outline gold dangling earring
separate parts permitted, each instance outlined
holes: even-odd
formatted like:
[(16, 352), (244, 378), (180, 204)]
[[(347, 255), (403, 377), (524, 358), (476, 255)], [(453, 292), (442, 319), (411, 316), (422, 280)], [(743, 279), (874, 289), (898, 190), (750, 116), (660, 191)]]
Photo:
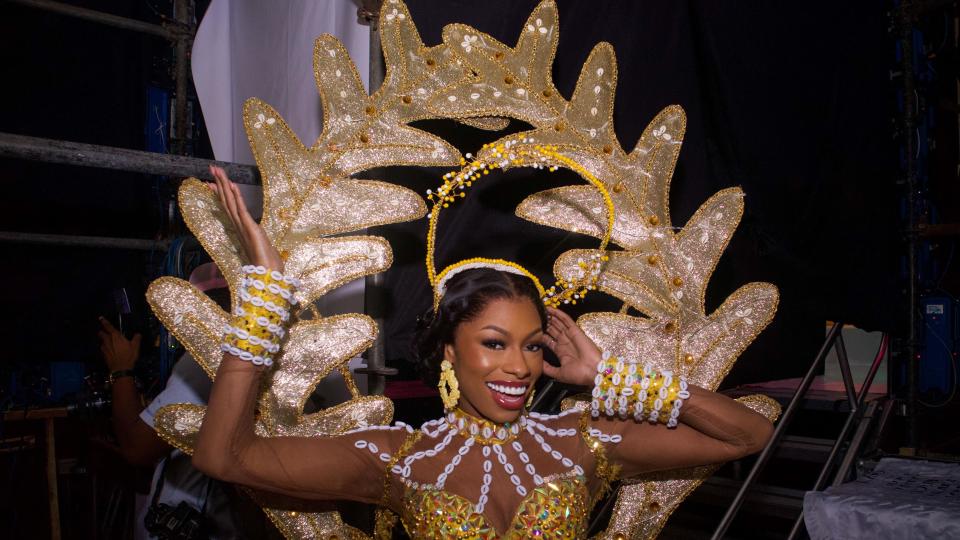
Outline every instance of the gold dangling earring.
[(534, 400), (534, 396), (536, 392), (536, 388), (532, 389), (531, 390), (528, 399), (526, 402), (525, 407), (528, 412), (532, 406)]
[(460, 397), (459, 384), (454, 372), (452, 364), (447, 360), (441, 361), (441, 371), (438, 386), (440, 396), (446, 410), (452, 410), (456, 408)]

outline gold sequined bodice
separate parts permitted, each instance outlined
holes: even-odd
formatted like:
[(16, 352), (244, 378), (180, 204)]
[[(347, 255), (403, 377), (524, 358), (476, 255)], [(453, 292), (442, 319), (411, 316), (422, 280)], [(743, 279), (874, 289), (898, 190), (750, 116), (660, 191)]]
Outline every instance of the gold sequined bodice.
[(384, 504), (392, 506), (398, 513), (408, 534), (416, 540), (439, 539), (516, 539), (527, 538), (564, 539), (585, 537), (589, 514), (598, 494), (603, 492), (616, 475), (618, 467), (608, 464), (603, 445), (619, 443), (620, 435), (608, 435), (588, 425), (589, 413), (572, 410), (556, 415), (528, 414), (512, 424), (494, 425), (458, 411), (424, 424), (418, 431), (404, 425), (386, 429), (405, 429), (410, 433), (395, 452), (386, 452), (372, 440), (359, 439), (354, 442), (355, 447), (375, 455), (387, 465)]
[(477, 512), (474, 504), (461, 496), (441, 490), (408, 488), (405, 493), (402, 519), (406, 529), (413, 539), (518, 539), (525, 538), (562, 539), (583, 537), (586, 531), (589, 495), (584, 477), (576, 476), (547, 482), (532, 490), (520, 504), (507, 530), (499, 532), (491, 525), (482, 513)]

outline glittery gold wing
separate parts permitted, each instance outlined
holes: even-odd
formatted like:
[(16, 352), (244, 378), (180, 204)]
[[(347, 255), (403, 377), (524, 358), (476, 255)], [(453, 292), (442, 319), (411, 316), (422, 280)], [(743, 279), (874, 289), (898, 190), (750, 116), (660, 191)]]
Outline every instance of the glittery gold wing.
[[(612, 236), (614, 242), (628, 249), (637, 249), (649, 242), (650, 219), (664, 226), (669, 226), (668, 198), (669, 184), (686, 125), (685, 116), (679, 106), (668, 107), (652, 122), (630, 154), (625, 153), (616, 139), (612, 118), (617, 72), (614, 51), (608, 43), (600, 43), (594, 48), (582, 70), (571, 100), (567, 101), (556, 90), (549, 75), (558, 37), (556, 5), (548, 0), (540, 3), (528, 19), (514, 48), (508, 47), (495, 39), (466, 25), (452, 24), (443, 29), (444, 42), (476, 74), (438, 93), (430, 105), (435, 113), (463, 119), (494, 116), (517, 118), (532, 124), (534, 129), (524, 134), (539, 144), (557, 145), (559, 153), (573, 160), (602, 181), (617, 203), (617, 214)], [(578, 232), (600, 237), (605, 229), (603, 204), (595, 189), (585, 186), (573, 186), (535, 194), (522, 203), (517, 211), (520, 216), (533, 221), (570, 230), (569, 223), (575, 223)]]
[(400, 127), (380, 130), (389, 135), (366, 137), (368, 143), (345, 143), (335, 151), (324, 147), (305, 148), (272, 108), (258, 99), (252, 98), (245, 105), (245, 121), (253, 150), (264, 181), (264, 211), (262, 224), (272, 242), (282, 251), (289, 251), (294, 245), (309, 239), (358, 230), (366, 227), (420, 218), (425, 212), (425, 206), (419, 196), (401, 187), (382, 182), (347, 178), (342, 166), (348, 162), (359, 168), (371, 167), (369, 152), (380, 152), (385, 155), (422, 155), (423, 148), (407, 147), (398, 150), (396, 138), (402, 135)]

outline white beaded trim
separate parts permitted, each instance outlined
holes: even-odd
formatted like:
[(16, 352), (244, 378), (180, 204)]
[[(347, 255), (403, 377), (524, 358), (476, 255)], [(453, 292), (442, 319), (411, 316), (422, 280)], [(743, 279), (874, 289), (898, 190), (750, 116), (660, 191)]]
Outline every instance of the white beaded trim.
[[(669, 371), (662, 372), (664, 380), (658, 392), (658, 398), (654, 402), (652, 409), (645, 414), (643, 407), (648, 397), (647, 390), (651, 383), (651, 376), (656, 372), (650, 363), (644, 364), (642, 373), (638, 372), (638, 363), (626, 363), (619, 359), (614, 367), (615, 371), (611, 379), (614, 385), (618, 385), (622, 382), (629, 387), (638, 379), (641, 387), (637, 394), (637, 398), (632, 408), (632, 418), (639, 422), (645, 420), (655, 423), (659, 421), (664, 400), (669, 396), (667, 388), (673, 381), (673, 372)], [(631, 416), (628, 397), (634, 394), (633, 388), (623, 388), (619, 396), (613, 388), (609, 388), (605, 396), (599, 387), (603, 380), (603, 372), (611, 355), (609, 351), (603, 351), (602, 361), (597, 364), (597, 374), (594, 380), (595, 386), (591, 394), (590, 411), (592, 418), (597, 418), (602, 414), (610, 417), (615, 416), (625, 419)], [(671, 428), (678, 426), (678, 419), (683, 402), (690, 397), (686, 378), (682, 376), (679, 379), (680, 391), (674, 401), (672, 410), (668, 414), (666, 427)], [(628, 372), (621, 380), (621, 375), (624, 371)]]
[[(525, 497), (531, 488), (536, 488), (553, 479), (584, 474), (584, 469), (551, 445), (552, 440), (579, 435), (579, 430), (571, 428), (554, 428), (541, 421), (554, 421), (568, 415), (581, 413), (579, 409), (574, 408), (555, 415), (531, 414), (523, 416), (508, 429), (504, 428), (483, 430), (478, 423), (453, 415), (426, 422), (421, 427), (421, 432), (433, 439), (439, 438), (442, 433), (446, 432), (442, 439), (431, 448), (412, 453), (391, 468), (391, 472), (397, 475), (403, 484), (413, 489), (442, 489), (451, 475), (455, 472), (473, 446), (480, 445), (482, 454), (482, 472), (474, 476), (481, 479), (479, 496), (474, 509), (481, 514), (489, 501), (492, 479), (493, 460), (497, 461), (515, 490), (521, 497)], [(455, 435), (461, 435), (464, 440), (457, 452), (436, 477), (434, 483), (422, 483), (415, 480), (413, 469), (420, 460), (435, 457), (449, 445)], [(523, 430), (533, 437), (542, 452), (558, 462), (566, 471), (545, 477), (539, 474), (530, 456), (519, 439), (514, 438)], [(605, 443), (615, 444), (622, 441), (622, 436), (615, 434), (609, 435), (595, 429), (591, 434)], [(509, 457), (504, 449), (508, 443), (513, 453)], [(521, 469), (529, 479), (526, 483), (521, 478)], [(477, 436), (482, 436), (490, 442), (482, 442)]]
[[(268, 274), (273, 280), (284, 283), (292, 287), (301, 287), (300, 279), (290, 276), (284, 276), (281, 272), (267, 270), (264, 266), (246, 265), (241, 268), (246, 275), (242, 278), (239, 296), (242, 301), (264, 309), (279, 316), (282, 322), (290, 320), (290, 311), (270, 301), (265, 301), (258, 296), (251, 295), (248, 289), (267, 290), (288, 300), (292, 305), (297, 303), (293, 293), (274, 283), (268, 284), (252, 276), (264, 276)], [(282, 325), (274, 324), (267, 317), (261, 316), (255, 319), (256, 324), (265, 329), (277, 339), (273, 340), (253, 336), (246, 330), (227, 323), (223, 329), (224, 336), (234, 336), (255, 346), (262, 347), (268, 354), (256, 355), (230, 344), (222, 343), (220, 348), (222, 352), (228, 353), (256, 365), (273, 366), (272, 356), (280, 351), (279, 341), (285, 337), (286, 332)], [(244, 317), (248, 314), (241, 306), (235, 306), (234, 315)]]
[(273, 361), (271, 357), (262, 357), (243, 350), (231, 345), (223, 343), (220, 348), (222, 352), (225, 352), (237, 357), (242, 360), (247, 361), (259, 366), (265, 366), (269, 367), (273, 365)]
[(525, 276), (525, 274), (513, 266), (491, 262), (475, 262), (461, 265), (452, 269), (445, 274), (436, 285), (436, 289), (441, 297), (445, 295), (446, 289), (446, 283), (454, 276), (461, 272), (472, 269), (479, 268), (488, 268), (504, 272)]
[[(286, 276), (279, 272), (274, 270), (269, 271), (272, 278), (277, 281), (281, 281), (299, 289), (302, 285), (302, 282), (298, 279), (292, 276)], [(268, 271), (264, 266), (256, 265), (244, 265), (241, 270), (246, 274), (267, 275)]]

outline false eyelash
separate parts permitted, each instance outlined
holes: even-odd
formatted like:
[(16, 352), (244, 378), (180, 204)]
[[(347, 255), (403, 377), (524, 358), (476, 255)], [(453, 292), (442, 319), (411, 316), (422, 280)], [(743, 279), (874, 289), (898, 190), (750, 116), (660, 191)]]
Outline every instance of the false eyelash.
[(481, 343), (486, 347), (495, 349), (499, 347), (500, 349), (505, 348), (505, 342), (498, 340), (485, 340)]

